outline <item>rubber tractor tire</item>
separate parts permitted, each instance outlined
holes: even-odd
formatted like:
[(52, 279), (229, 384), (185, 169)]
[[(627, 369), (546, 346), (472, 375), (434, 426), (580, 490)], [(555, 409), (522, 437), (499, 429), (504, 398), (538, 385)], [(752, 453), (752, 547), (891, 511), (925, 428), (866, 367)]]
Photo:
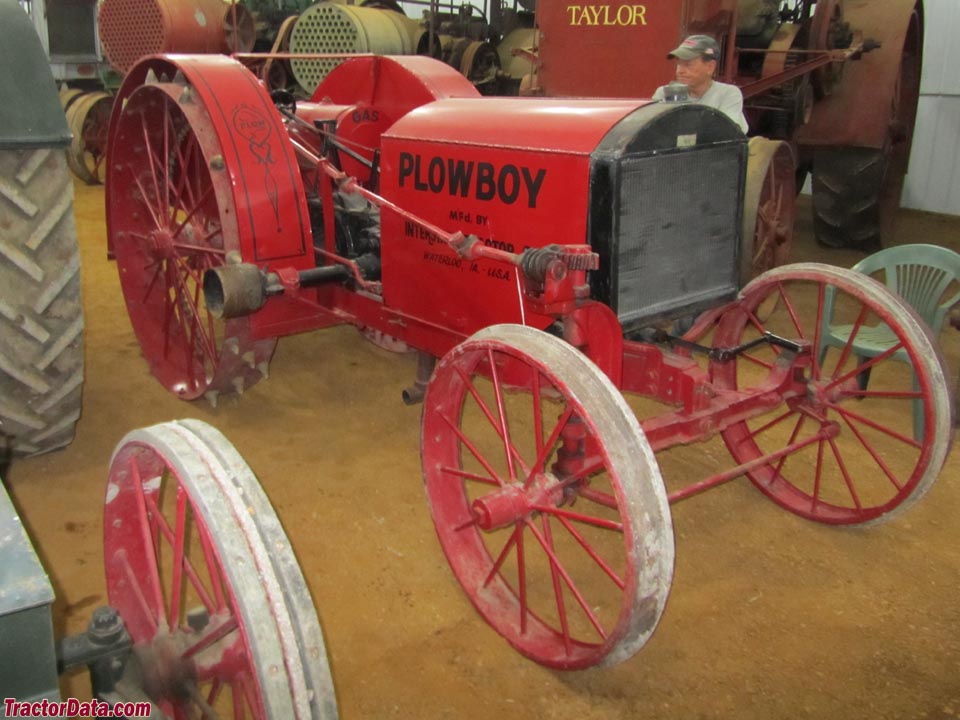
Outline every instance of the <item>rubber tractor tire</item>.
[(79, 251), (73, 214), (73, 185), (62, 148), (50, 147), (35, 149), (0, 149), (0, 424), (0, 453), (3, 457), (36, 455), (70, 444), (80, 412), (84, 366), (83, 347), (84, 322), (80, 297)]
[(886, 219), (883, 210), (888, 162), (884, 151), (870, 148), (843, 148), (815, 153), (812, 193), (816, 239), (826, 247), (856, 249), (871, 252), (879, 249)]

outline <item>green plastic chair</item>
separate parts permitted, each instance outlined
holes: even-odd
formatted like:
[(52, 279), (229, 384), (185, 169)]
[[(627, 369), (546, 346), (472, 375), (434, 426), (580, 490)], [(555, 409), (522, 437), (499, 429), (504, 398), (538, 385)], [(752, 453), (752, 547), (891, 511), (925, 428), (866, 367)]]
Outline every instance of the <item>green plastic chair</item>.
[[(856, 264), (853, 269), (868, 275), (884, 272), (886, 287), (899, 295), (920, 315), (933, 331), (935, 336), (939, 336), (950, 309), (960, 301), (960, 290), (948, 297), (944, 297), (951, 284), (960, 281), (960, 254), (941, 246), (926, 244), (911, 244), (884, 249), (871, 255)], [(896, 343), (895, 335), (883, 322), (873, 326), (862, 326), (858, 332), (852, 350), (860, 362), (883, 353)], [(830, 346), (846, 347), (853, 325), (832, 325), (834, 294), (832, 288), (828, 288), (825, 297), (819, 359), (821, 366)], [(924, 434), (922, 401), (914, 400), (914, 438), (921, 441)], [(900, 348), (890, 357), (910, 365), (906, 348)], [(869, 380), (869, 369), (857, 377), (860, 388), (866, 390)], [(919, 388), (914, 375), (914, 390)]]

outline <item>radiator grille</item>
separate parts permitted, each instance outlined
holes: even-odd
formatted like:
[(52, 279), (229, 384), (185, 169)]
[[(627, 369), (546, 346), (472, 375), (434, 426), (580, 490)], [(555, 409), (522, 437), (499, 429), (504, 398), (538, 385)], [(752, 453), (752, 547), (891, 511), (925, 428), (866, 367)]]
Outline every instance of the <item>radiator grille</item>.
[(741, 154), (742, 145), (725, 144), (696, 150), (622, 159), (620, 166), (619, 198), (616, 204), (612, 256), (614, 307), (623, 325), (636, 325), (654, 317), (675, 316), (733, 297), (737, 290)]

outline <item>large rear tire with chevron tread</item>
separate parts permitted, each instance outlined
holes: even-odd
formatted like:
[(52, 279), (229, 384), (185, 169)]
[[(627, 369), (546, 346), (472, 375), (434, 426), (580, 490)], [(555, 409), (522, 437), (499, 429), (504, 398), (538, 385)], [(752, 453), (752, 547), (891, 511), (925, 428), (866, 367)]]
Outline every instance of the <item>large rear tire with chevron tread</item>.
[(64, 153), (59, 147), (21, 150), (0, 150), (0, 423), (0, 450), (5, 456), (39, 454), (70, 444), (80, 412), (83, 372), (83, 317), (80, 299), (79, 251), (73, 214), (73, 186)]
[(880, 248), (882, 235), (889, 222), (887, 214), (890, 209), (883, 206), (884, 186), (887, 179), (888, 161), (883, 151), (870, 148), (832, 148), (815, 152), (813, 180), (813, 208), (816, 237), (819, 243), (827, 247), (856, 249), (871, 252)]

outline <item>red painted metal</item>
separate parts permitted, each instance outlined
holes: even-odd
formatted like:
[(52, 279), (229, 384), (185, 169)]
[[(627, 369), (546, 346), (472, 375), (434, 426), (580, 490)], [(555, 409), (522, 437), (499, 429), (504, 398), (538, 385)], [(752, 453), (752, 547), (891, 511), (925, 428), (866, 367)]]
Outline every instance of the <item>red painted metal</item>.
[[(816, 104), (812, 122), (791, 139), (804, 146), (840, 146), (883, 147), (888, 134), (888, 109), (892, 101), (907, 29), (917, 5), (922, 38), (922, 3), (916, 0), (836, 0), (816, 2), (814, 17), (806, 21), (811, 27), (811, 50), (828, 50), (829, 23), (822, 20), (837, 4), (858, 38), (880, 40), (882, 47), (859, 57), (857, 41), (846, 53), (804, 55), (804, 61), (775, 73), (765, 70), (761, 77), (739, 75), (740, 54), (763, 52), (762, 48), (739, 49), (736, 42), (738, 7), (737, 0), (679, 0), (637, 3), (630, 0), (585, 0), (579, 4), (542, 2), (537, 7), (537, 21), (541, 30), (534, 79), (534, 93), (554, 97), (650, 97), (656, 88), (673, 80), (675, 62), (666, 56), (687, 34), (704, 33), (718, 38), (724, 51), (718, 78), (741, 86), (747, 99), (781, 86), (798, 77), (821, 74), (827, 65), (843, 62), (843, 75), (830, 97)], [(793, 58), (801, 57), (804, 48), (794, 48)]]
[[(214, 184), (229, 196), (231, 229), (226, 232), (227, 241), (235, 244), (243, 259), (260, 264), (280, 263), (299, 269), (313, 267), (312, 236), (301, 174), (284, 126), (266, 92), (254, 77), (235, 61), (221, 56), (190, 56), (177, 58), (174, 63), (159, 58), (145, 60), (129, 75), (119, 93), (120, 106), (138, 84), (146, 83), (148, 72), (154, 78), (174, 81), (178, 74), (190, 85), (190, 97), (206, 120), (211, 136), (206, 158)], [(289, 313), (295, 306), (288, 299), (280, 298), (250, 320), (250, 335), (254, 338), (272, 338), (285, 333)], [(130, 208), (124, 207), (126, 194), (115, 181), (107, 197), (107, 224), (112, 238), (117, 236), (116, 228)], [(107, 171), (120, 172), (112, 166), (132, 168), (139, 160), (125, 147), (116, 145), (117, 130), (111, 130), (116, 161)], [(119, 122), (119, 111), (114, 111), (112, 126)], [(254, 378), (246, 378), (247, 387)]]
[[(251, 73), (227, 58), (153, 58), (136, 67), (122, 90), (111, 128), (108, 221), (134, 326), (148, 359), (195, 395), (246, 375), (221, 338), (234, 337), (202, 316), (196, 279), (209, 266), (241, 261), (260, 268), (271, 297), (238, 331), (241, 344), (261, 338), (271, 350), (275, 335), (347, 322), (382, 333), (441, 360), (425, 398), (422, 454), (427, 492), (441, 544), (458, 578), (480, 613), (522, 653), (548, 666), (570, 669), (624, 660), (640, 648), (655, 627), (669, 588), (673, 549), (668, 506), (652, 451), (722, 434), (736, 466), (674, 493), (673, 499), (688, 497), (744, 474), (776, 502), (805, 517), (828, 523), (867, 523), (906, 508), (927, 490), (942, 465), (949, 442), (944, 372), (920, 323), (882, 286), (848, 272), (817, 265), (773, 270), (749, 285), (735, 302), (704, 314), (684, 337), (713, 343), (709, 366), (694, 361), (687, 351), (627, 340), (613, 310), (590, 299), (587, 273), (600, 262), (586, 235), (591, 211), (591, 156), (646, 102), (477, 99), (439, 63), (423, 58), (358, 58), (330, 73), (328, 94), (298, 105), (297, 116), (279, 114)], [(884, 322), (908, 351), (919, 382), (913, 390), (909, 367), (886, 354), (860, 361), (850, 349), (819, 352), (826, 325), (852, 322), (853, 336), (869, 322)], [(340, 249), (350, 213), (375, 220), (377, 271), (364, 275), (360, 253)], [(617, 391), (640, 394), (670, 406), (661, 414), (638, 423)], [(336, 164), (351, 146), (380, 164), (358, 180)], [(913, 439), (910, 412), (889, 414), (888, 403), (922, 404), (926, 438)], [(342, 265), (349, 279), (309, 288), (315, 267)], [(890, 460), (871, 432), (914, 454), (906, 468)], [(386, 77), (419, 89), (408, 101), (384, 86)], [(853, 466), (876, 469), (880, 486), (851, 475)], [(768, 330), (776, 343), (734, 349)], [(836, 309), (854, 316), (827, 320), (825, 309), (834, 295)], [(149, 289), (157, 278), (170, 281), (153, 301)], [(866, 369), (873, 373), (869, 392), (858, 388)], [(310, 129), (316, 120), (332, 124), (334, 133)], [(197, 241), (185, 244), (181, 234), (188, 225)]]
[(673, 62), (667, 59), (667, 54), (676, 47), (685, 30), (685, 16), (679, 9), (680, 3), (614, 1), (599, 3), (585, 1), (579, 4), (544, 2), (538, 4), (537, 21), (540, 29), (539, 52), (539, 69), (535, 82), (537, 91), (548, 96), (607, 97), (650, 97), (657, 87), (671, 81), (673, 74)]
[[(627, 658), (649, 638), (664, 603), (672, 570), (672, 537), (665, 495), (648, 448), (644, 446), (615, 447), (611, 440), (622, 435), (620, 422), (630, 415), (614, 389), (584, 357), (557, 339), (522, 327), (501, 334), (496, 326), (462, 344), (439, 363), (424, 404), (422, 457), (427, 493), (441, 545), (453, 569), (478, 612), (521, 653), (552, 668), (574, 669)], [(509, 381), (501, 369), (511, 366), (519, 370)], [(515, 382), (531, 394), (517, 395)]]
[[(144, 689), (170, 718), (195, 705), (190, 695), (178, 696), (178, 690), (193, 679), (200, 684), (202, 694), (210, 704), (218, 704), (219, 688), (235, 689), (236, 717), (266, 718), (263, 689), (257, 681), (256, 656), (249, 643), (247, 631), (207, 518), (208, 511), (197, 507), (181, 475), (182, 467), (176, 458), (167, 458), (157, 449), (130, 442), (113, 460), (104, 519), (104, 552), (109, 602), (120, 614), (142, 661)], [(203, 611), (207, 619), (203, 632), (191, 630), (184, 619), (188, 611)], [(187, 598), (191, 607), (180, 606), (180, 598)], [(169, 554), (168, 566), (160, 561)]]
[(705, 479), (674, 492), (668, 496), (671, 504), (684, 500), (727, 483), (755, 470), (761, 469), (790, 455), (798, 452), (815, 443), (819, 443), (837, 436), (840, 432), (839, 425), (833, 423), (824, 425), (817, 433), (799, 442), (789, 444), (777, 451), (757, 458)]
[(336, 717), (336, 702), (321, 630), (302, 574), (273, 509), (251, 471), (230, 443), (214, 429), (201, 422), (188, 420), (163, 424), (130, 432), (114, 451), (104, 503), (104, 561), (110, 605), (118, 611), (131, 638), (141, 687), (167, 717), (278, 718), (331, 720)]
[(140, 58), (161, 53), (199, 53), (248, 52), (253, 48), (255, 33), (252, 16), (241, 2), (235, 7), (223, 0), (193, 0), (187, 3), (170, 0), (103, 0), (98, 11), (98, 31), (105, 55), (117, 70), (127, 73)]
[[(425, 106), (401, 119), (383, 137), (381, 194), (397, 206), (418, 208), (418, 214), (427, 222), (477, 236), (484, 242), (513, 253), (554, 243), (577, 244), (586, 242), (590, 155), (611, 127), (642, 104), (635, 101), (550, 101), (515, 98), (507, 99), (444, 100)], [(383, 215), (383, 266), (384, 300), (389, 306), (467, 335), (488, 325), (508, 321), (544, 329), (554, 318), (537, 312), (525, 298), (517, 271), (487, 260), (468, 261), (458, 256), (437, 234), (390, 212)], [(429, 284), (410, 283), (409, 278), (431, 276)], [(560, 238), (555, 224), (558, 217), (567, 218)], [(506, 137), (500, 130), (509, 127)]]
[[(477, 90), (466, 78), (449, 66), (416, 56), (385, 57), (381, 56), (367, 56), (352, 59), (342, 63), (321, 82), (311, 97), (313, 103), (328, 102), (349, 106), (350, 110), (338, 115), (336, 130), (338, 139), (350, 145), (368, 160), (372, 161), (374, 151), (380, 148), (380, 136), (398, 120), (416, 108), (442, 98), (470, 98), (479, 97)], [(344, 171), (365, 183), (369, 178), (369, 170), (347, 157), (343, 165)]]
[[(113, 236), (122, 286), (132, 324), (154, 374), (170, 391), (190, 400), (205, 393), (239, 391), (259, 380), (273, 351), (275, 340), (256, 342), (251, 336), (250, 317), (217, 323), (200, 301), (202, 274), (207, 268), (228, 263), (228, 256), (241, 254), (237, 223), (238, 216), (210, 121), (181, 84), (157, 82), (140, 87), (125, 100), (127, 109), (113, 128), (113, 154), (108, 177), (108, 220), (117, 231)], [(143, 156), (151, 160), (144, 169), (137, 164)]]
[[(752, 470), (748, 476), (759, 489), (784, 508), (809, 519), (836, 524), (867, 522), (913, 502), (929, 484), (938, 442), (930, 432), (917, 439), (912, 430), (914, 401), (923, 402), (925, 428), (934, 428), (933, 408), (949, 402), (938, 400), (929, 375), (938, 367), (937, 357), (923, 358), (916, 353), (914, 316), (902, 306), (885, 302), (886, 294), (877, 294), (874, 283), (837, 271), (827, 275), (817, 266), (787, 266), (759, 278), (744, 290), (742, 304), (721, 319), (714, 342), (732, 346), (767, 329), (791, 329), (817, 349), (821, 332), (829, 324), (851, 323), (850, 341), (882, 322), (901, 349), (907, 350), (912, 368), (892, 358), (892, 350), (874, 358), (856, 357), (849, 342), (846, 348), (823, 353), (801, 372), (806, 392), (787, 397), (786, 408), (771, 421), (766, 418), (730, 424), (721, 434), (736, 461), (749, 462), (783, 445), (793, 443), (828, 426), (840, 425), (844, 443), (819, 439), (817, 455), (785, 456), (775, 467), (769, 463)], [(729, 392), (744, 384), (754, 369), (784, 363), (785, 354), (769, 348), (749, 352), (735, 361), (712, 364), (711, 372), (716, 388)], [(843, 308), (843, 320), (827, 315), (831, 295), (834, 308)], [(874, 378), (867, 389), (861, 387), (857, 377)], [(899, 412), (891, 413), (889, 403), (899, 403)], [(809, 298), (818, 298), (810, 311)], [(805, 307), (800, 304), (803, 295), (808, 298)]]

